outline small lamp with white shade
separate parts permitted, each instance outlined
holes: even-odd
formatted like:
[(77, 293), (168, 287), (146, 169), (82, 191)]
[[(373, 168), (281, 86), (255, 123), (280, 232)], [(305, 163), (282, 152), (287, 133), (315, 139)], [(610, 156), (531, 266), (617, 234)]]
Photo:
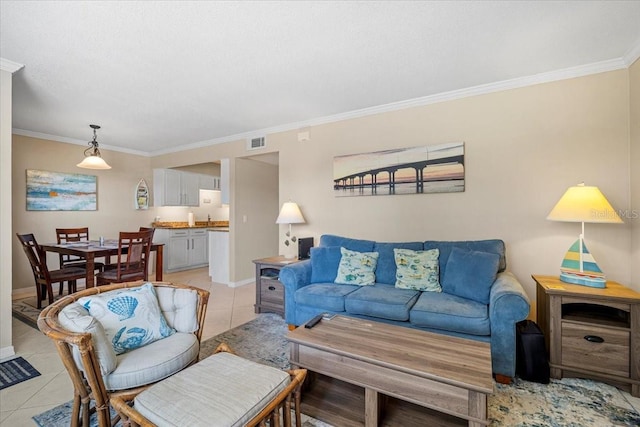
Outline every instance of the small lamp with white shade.
[[(287, 238), (284, 242), (286, 246), (290, 246), (290, 242), (296, 242), (297, 238), (292, 235), (291, 229), (291, 225), (294, 224), (305, 223), (305, 220), (302, 214), (298, 205), (294, 202), (289, 201), (284, 203), (276, 220), (276, 224), (289, 224), (289, 230), (286, 234)], [(296, 256), (291, 254), (287, 254), (285, 258), (293, 258)]]
[(562, 262), (560, 278), (563, 282), (598, 288), (606, 288), (605, 276), (586, 247), (584, 240), (584, 223), (624, 223), (620, 217), (599, 189), (594, 186), (586, 186), (582, 183), (569, 188), (557, 203), (547, 217), (548, 220), (570, 222), (580, 222), (583, 226), (578, 240), (571, 246)]

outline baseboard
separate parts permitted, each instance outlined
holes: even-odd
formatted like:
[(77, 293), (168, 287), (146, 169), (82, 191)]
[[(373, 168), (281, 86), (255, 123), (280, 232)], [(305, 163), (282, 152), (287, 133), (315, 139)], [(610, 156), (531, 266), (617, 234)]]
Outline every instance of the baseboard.
[(8, 346), (6, 347), (0, 348), (0, 360), (3, 361), (6, 359), (10, 358), (16, 354), (15, 352), (15, 348), (12, 346)]

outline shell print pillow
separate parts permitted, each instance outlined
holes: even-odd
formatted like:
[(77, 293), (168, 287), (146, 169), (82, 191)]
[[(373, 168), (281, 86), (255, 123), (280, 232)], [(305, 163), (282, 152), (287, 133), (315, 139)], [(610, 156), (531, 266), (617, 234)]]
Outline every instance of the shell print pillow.
[(169, 327), (159, 307), (155, 290), (152, 284), (148, 283), (136, 288), (132, 288), (108, 292), (81, 298), (77, 301), (88, 310), (90, 315), (96, 318), (103, 326), (106, 334), (111, 343), (116, 354), (121, 354), (174, 334), (176, 329)]

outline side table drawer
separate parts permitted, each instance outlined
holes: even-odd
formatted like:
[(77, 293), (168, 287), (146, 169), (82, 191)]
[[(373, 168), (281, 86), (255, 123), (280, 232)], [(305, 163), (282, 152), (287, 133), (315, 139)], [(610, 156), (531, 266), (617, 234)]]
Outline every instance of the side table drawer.
[(265, 302), (277, 304), (283, 304), (284, 300), (284, 288), (281, 282), (274, 280), (266, 279), (262, 279), (260, 287), (261, 300)]
[[(562, 365), (591, 370), (614, 375), (629, 377), (630, 332), (626, 331), (568, 322), (562, 322)], [(586, 336), (601, 338), (603, 342), (595, 342), (585, 339)]]

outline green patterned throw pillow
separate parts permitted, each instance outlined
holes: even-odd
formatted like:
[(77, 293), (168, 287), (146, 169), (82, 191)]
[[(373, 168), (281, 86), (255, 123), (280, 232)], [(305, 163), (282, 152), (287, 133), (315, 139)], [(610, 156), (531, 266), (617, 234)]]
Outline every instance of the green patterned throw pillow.
[(434, 249), (423, 251), (417, 251), (406, 249), (399, 249), (395, 248), (394, 254), (397, 270), (395, 288), (408, 289), (433, 292), (441, 292), (442, 290), (439, 281), (439, 266), (438, 262), (439, 254), (439, 249)]
[(375, 284), (375, 270), (379, 254), (376, 252), (358, 252), (349, 250), (341, 247), (341, 257), (338, 269), (338, 273), (335, 282), (339, 284), (360, 285), (360, 286), (371, 285)]

